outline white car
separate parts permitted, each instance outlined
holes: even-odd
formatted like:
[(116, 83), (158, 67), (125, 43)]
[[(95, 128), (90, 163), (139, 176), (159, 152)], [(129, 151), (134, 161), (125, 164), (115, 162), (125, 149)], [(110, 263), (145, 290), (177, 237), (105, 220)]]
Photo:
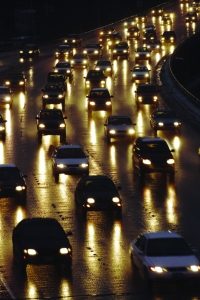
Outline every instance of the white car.
[(149, 83), (150, 81), (150, 72), (148, 68), (144, 65), (135, 65), (133, 69), (131, 70), (132, 74), (132, 81), (138, 83), (136, 82), (140, 82)]
[(148, 280), (165, 279), (181, 279), (197, 277), (200, 275), (200, 261), (194, 253), (183, 237), (177, 233), (169, 231), (161, 231), (157, 232), (149, 232), (139, 235), (136, 239), (131, 242), (130, 247), (130, 254), (133, 266), (137, 268), (143, 277)]
[(89, 173), (89, 160), (88, 156), (80, 145), (76, 144), (65, 144), (60, 146), (55, 149), (52, 155), (52, 167), (53, 175), (55, 179), (57, 183), (59, 179), (59, 174), (83, 174), (88, 175)]
[(129, 116), (123, 115), (112, 115), (108, 117), (104, 125), (104, 128), (105, 136), (108, 142), (112, 139), (110, 138), (126, 138), (132, 140), (135, 136), (135, 131), (134, 124)]

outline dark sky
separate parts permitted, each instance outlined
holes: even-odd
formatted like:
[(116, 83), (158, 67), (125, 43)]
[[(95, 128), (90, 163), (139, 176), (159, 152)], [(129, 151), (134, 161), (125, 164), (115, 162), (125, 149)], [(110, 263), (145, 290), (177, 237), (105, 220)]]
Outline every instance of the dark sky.
[[(77, 1), (61, 0), (15, 0), (10, 8), (10, 2), (5, 2), (3, 7), (0, 11), (0, 33), (2, 38), (9, 36), (16, 36), (21, 34), (26, 31), (28, 31), (31, 23), (32, 28), (31, 33), (44, 36), (51, 35), (62, 35), (68, 32), (80, 32), (93, 29), (97, 27), (102, 26), (128, 16), (130, 16), (138, 12), (138, 10), (144, 11), (146, 8), (167, 1), (161, 0), (112, 0), (102, 0), (98, 1), (92, 0)], [(19, 12), (19, 10), (26, 10), (29, 9), (35, 10), (33, 14)]]

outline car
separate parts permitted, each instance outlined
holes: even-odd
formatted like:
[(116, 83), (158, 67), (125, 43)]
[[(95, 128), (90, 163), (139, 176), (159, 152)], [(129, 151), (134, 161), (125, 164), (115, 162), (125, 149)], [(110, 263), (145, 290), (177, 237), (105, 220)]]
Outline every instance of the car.
[(99, 59), (101, 57), (102, 53), (102, 48), (100, 44), (98, 43), (90, 43), (85, 45), (83, 50), (83, 54), (85, 54), (89, 57), (87, 58), (94, 59)]
[(7, 106), (7, 105), (11, 108), (13, 103), (13, 99), (12, 92), (10, 88), (11, 87), (4, 86), (6, 85), (1, 85), (0, 88), (0, 106)]
[(166, 32), (165, 30), (161, 36), (161, 43), (164, 44), (174, 44), (176, 41), (176, 34), (174, 30), (166, 30)]
[(159, 7), (156, 7), (152, 9), (151, 12), (151, 17), (162, 17), (162, 16), (164, 12), (163, 8)]
[(82, 44), (82, 39), (80, 35), (78, 34), (69, 34), (63, 39), (63, 43), (66, 44), (70, 45), (71, 48), (74, 49), (80, 48)]
[(126, 36), (127, 40), (136, 39), (137, 41), (140, 37), (140, 28), (139, 30), (138, 26), (134, 25), (135, 26), (131, 26), (127, 28)]
[(99, 59), (95, 65), (95, 70), (99, 70), (103, 71), (103, 73), (107, 76), (112, 76), (113, 70), (112, 64), (110, 60), (105, 59), (101, 59), (100, 61)]
[(148, 30), (147, 28), (143, 34), (143, 46), (146, 42), (147, 45), (149, 42), (159, 39), (157, 37), (157, 33), (155, 29), (148, 28)]
[(57, 63), (56, 64), (54, 68), (54, 72), (60, 73), (64, 74), (66, 78), (69, 78), (69, 81), (72, 81), (73, 77), (73, 73), (71, 63), (66, 61), (60, 61)]
[(172, 22), (173, 24), (172, 19), (170, 15), (171, 14), (165, 13), (164, 13), (161, 18), (161, 25), (166, 26), (172, 26)]
[(197, 12), (193, 11), (188, 11), (185, 15), (185, 23), (188, 24), (193, 23), (197, 23), (198, 19), (198, 16)]
[(88, 60), (87, 54), (79, 53), (75, 53), (77, 54), (74, 54), (71, 60), (71, 66), (74, 68), (87, 68), (89, 63)]
[(6, 127), (5, 122), (6, 124), (7, 120), (6, 121), (0, 113), (0, 139), (3, 141), (5, 141), (6, 137)]
[(12, 71), (14, 72), (6, 72), (1, 74), (0, 77), (0, 84), (1, 84), (10, 88), (12, 92), (19, 91), (26, 92), (26, 78), (24, 73), (22, 72), (16, 72)]
[(151, 37), (144, 42), (143, 41), (143, 46), (144, 46), (151, 51), (158, 52), (160, 52), (161, 48), (161, 43), (159, 39), (158, 38), (154, 38), (153, 36)]
[(151, 50), (149, 49), (145, 46), (140, 46), (142, 47), (138, 47), (135, 52), (135, 64), (138, 64), (142, 62), (146, 61), (150, 63), (151, 61)]
[(150, 81), (150, 72), (146, 65), (140, 65), (136, 64), (132, 70), (131, 69), (132, 74), (131, 78), (132, 82), (139, 83), (143, 82), (144, 83), (149, 83)]
[(59, 222), (55, 218), (45, 217), (33, 217), (23, 219), (15, 226), (12, 232), (13, 258), (14, 266), (22, 273), (26, 273), (26, 269), (27, 265), (40, 265), (44, 264), (47, 265), (52, 264), (63, 268), (69, 274), (71, 273), (72, 261), (72, 247), (68, 238), (71, 232), (65, 232), (63, 228)]
[(51, 71), (53, 72), (48, 72), (47, 79), (47, 84), (57, 85), (58, 86), (64, 90), (66, 91), (67, 87), (66, 82), (66, 75), (62, 73), (56, 72), (55, 72)]
[(62, 109), (64, 112), (65, 108), (65, 97), (66, 93), (64, 88), (59, 85), (53, 84), (51, 84), (47, 83), (43, 89), (41, 91), (43, 92), (42, 99), (42, 108), (44, 108), (47, 106), (45, 105), (53, 104), (58, 105), (56, 104), (60, 104), (62, 105)]
[(87, 96), (88, 100), (88, 113), (90, 116), (92, 112), (95, 111), (102, 111), (100, 110), (108, 111), (110, 114), (112, 111), (112, 105), (111, 98), (114, 96), (112, 96), (107, 88), (92, 88)]
[(24, 175), (21, 171), (15, 164), (9, 163), (7, 164), (0, 164), (0, 197), (10, 197), (14, 198), (21, 204), (25, 203), (26, 202), (27, 194), (26, 175)]
[(111, 178), (105, 175), (90, 175), (83, 177), (79, 180), (75, 189), (75, 197), (76, 211), (80, 216), (85, 217), (88, 211), (106, 211), (112, 214), (113, 212), (120, 217), (122, 212), (122, 202), (117, 188)]
[(73, 48), (68, 44), (61, 44), (57, 46), (55, 53), (55, 58), (61, 60), (65, 60), (69, 58), (73, 55)]
[(109, 37), (108, 39), (107, 37), (107, 43), (106, 45), (108, 49), (112, 49), (114, 46), (122, 41), (122, 38), (121, 33), (120, 33), (116, 31), (115, 31), (111, 33)]
[(113, 46), (111, 50), (112, 55), (112, 59), (122, 58), (127, 59), (128, 59), (129, 55), (129, 47), (127, 42), (119, 42), (119, 43)]
[(107, 29), (103, 29), (99, 32), (98, 36), (98, 40), (101, 46), (105, 45), (110, 39), (111, 35), (116, 32), (114, 28), (105, 28)]
[(27, 59), (31, 59), (38, 58), (40, 54), (40, 50), (37, 44), (33, 43), (29, 43), (25, 44), (19, 51), (19, 54), (20, 60)]
[(139, 274), (146, 280), (150, 283), (163, 280), (172, 280), (172, 281), (181, 279), (198, 278), (199, 280), (200, 270), (200, 261), (195, 253), (186, 241), (183, 236), (175, 232), (171, 231), (158, 231), (156, 232), (146, 232), (142, 233), (130, 243), (129, 252), (133, 267), (139, 270)]
[(150, 119), (150, 123), (151, 127), (153, 130), (155, 135), (157, 135), (157, 131), (160, 130), (164, 130), (173, 131), (177, 133), (180, 133), (181, 126), (181, 122), (180, 118), (178, 118), (175, 112), (169, 109), (158, 109), (151, 114)]
[(121, 138), (125, 138), (130, 140), (132, 141), (135, 136), (135, 131), (134, 124), (129, 116), (123, 115), (112, 115), (108, 117), (107, 118), (104, 124), (104, 133), (107, 141), (110, 142), (111, 139)]
[(154, 108), (158, 106), (159, 96), (159, 87), (155, 84), (148, 83), (144, 84), (143, 85), (142, 83), (137, 85), (135, 93), (135, 96), (136, 106), (138, 110), (141, 106), (142, 105), (147, 105), (145, 104), (152, 105)]
[(169, 174), (170, 179), (174, 179), (175, 171), (175, 161), (172, 154), (174, 150), (169, 148), (168, 143), (163, 139), (158, 137), (145, 136), (141, 137), (137, 137), (133, 143), (132, 154), (133, 163), (134, 167), (134, 171), (136, 171), (141, 178), (144, 178), (145, 174), (150, 173), (162, 173)]
[(105, 87), (106, 85), (106, 77), (103, 71), (101, 70), (92, 70), (90, 69), (87, 74), (84, 78), (85, 78), (85, 85), (86, 89), (92, 88), (95, 87)]
[(60, 140), (63, 144), (66, 140), (66, 126), (65, 121), (66, 117), (63, 115), (62, 110), (58, 109), (41, 109), (39, 113), (38, 113), (36, 117), (37, 125), (37, 132), (38, 142), (40, 143), (42, 140), (42, 136), (45, 135), (60, 135)]
[(77, 144), (65, 144), (58, 147), (53, 151), (52, 158), (52, 169), (55, 182), (59, 182), (59, 174), (75, 174), (88, 175), (89, 173), (89, 161), (88, 156), (85, 152), (82, 146)]

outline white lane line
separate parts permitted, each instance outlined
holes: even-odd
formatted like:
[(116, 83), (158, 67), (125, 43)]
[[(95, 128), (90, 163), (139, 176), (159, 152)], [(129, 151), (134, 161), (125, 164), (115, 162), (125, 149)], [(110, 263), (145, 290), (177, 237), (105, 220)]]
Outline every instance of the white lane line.
[(13, 299), (17, 299), (14, 295), (10, 288), (6, 282), (5, 278), (4, 278), (1, 274), (0, 279), (5, 288), (9, 294), (12, 300)]

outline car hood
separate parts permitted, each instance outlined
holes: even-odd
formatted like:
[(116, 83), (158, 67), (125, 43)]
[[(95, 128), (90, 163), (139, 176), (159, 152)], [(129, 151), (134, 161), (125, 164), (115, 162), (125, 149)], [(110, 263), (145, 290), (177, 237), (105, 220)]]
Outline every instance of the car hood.
[(120, 124), (122, 125), (108, 125), (108, 129), (112, 129), (123, 130), (129, 129), (134, 127), (133, 126), (125, 124)]
[(161, 161), (165, 159), (167, 160), (168, 159), (173, 158), (172, 154), (170, 153), (149, 153), (151, 154), (146, 154), (141, 157), (144, 159), (149, 159), (155, 161)]
[(44, 238), (45, 239), (36, 240), (28, 241), (30, 240), (23, 241), (22, 240), (21, 245), (25, 250), (25, 248), (40, 249), (55, 249), (63, 247), (69, 247), (69, 242), (68, 244), (67, 240), (55, 240), (54, 238), (53, 242), (50, 238), (50, 240), (48, 240)]
[(145, 257), (146, 264), (149, 266), (153, 266), (172, 267), (181, 267), (193, 265), (199, 265), (199, 262), (197, 258), (193, 255), (189, 255), (185, 256), (172, 256), (164, 257), (166, 256), (158, 257)]
[(96, 200), (102, 200), (111, 199), (113, 197), (118, 197), (120, 198), (117, 192), (115, 191), (103, 190), (97, 189), (99, 190), (92, 191), (88, 191), (83, 193), (84, 197), (86, 198), (90, 197), (95, 199)]

